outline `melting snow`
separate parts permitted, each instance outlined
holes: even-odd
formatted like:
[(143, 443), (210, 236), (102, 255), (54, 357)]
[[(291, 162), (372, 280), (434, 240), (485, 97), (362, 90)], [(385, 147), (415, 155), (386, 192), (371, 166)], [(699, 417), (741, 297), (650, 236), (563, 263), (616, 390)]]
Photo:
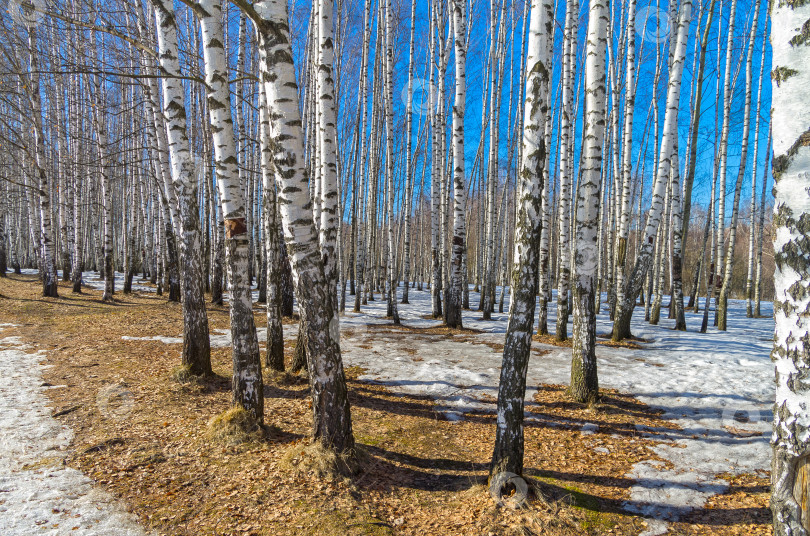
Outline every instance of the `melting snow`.
[[(635, 480), (626, 508), (649, 518), (646, 536), (664, 533), (668, 522), (703, 504), (709, 496), (723, 492), (728, 486), (720, 474), (744, 474), (769, 470), (770, 457), (769, 439), (774, 395), (773, 366), (769, 357), (773, 331), (771, 303), (762, 303), (767, 318), (746, 319), (744, 302), (729, 300), (728, 332), (720, 332), (711, 327), (706, 335), (695, 332), (703, 316), (687, 313), (688, 332), (672, 331), (673, 321), (663, 318), (657, 327), (643, 322), (644, 307), (637, 307), (633, 319), (633, 335), (653, 341), (640, 350), (597, 346), (600, 385), (621, 390), (664, 412), (663, 417), (676, 423), (682, 430), (652, 430), (639, 426), (639, 433), (656, 440), (655, 453), (670, 464), (649, 460), (636, 464), (627, 476)], [(346, 366), (361, 366), (367, 371), (363, 379), (380, 382), (404, 393), (430, 396), (448, 419), (459, 420), (465, 412), (493, 409), (483, 402), (496, 398), (502, 354), (488, 345), (503, 343), (508, 313), (493, 313), (491, 322), (482, 320), (479, 311), (463, 311), (464, 326), (484, 333), (467, 335), (466, 339), (443, 340), (398, 329), (385, 319), (386, 302), (379, 298), (363, 307), (363, 313), (346, 312), (341, 318), (341, 347)], [(526, 420), (543, 421), (541, 416), (532, 413), (531, 399), (541, 384), (568, 384), (570, 372), (570, 349), (534, 344), (533, 348), (547, 352), (540, 355), (533, 353), (528, 367)], [(430, 318), (430, 292), (411, 289), (409, 305), (398, 305), (403, 326), (427, 329), (441, 324)], [(603, 309), (597, 321), (597, 333), (608, 333), (613, 325)], [(556, 323), (556, 299), (549, 304), (549, 325)], [(229, 343), (228, 333), (211, 337), (217, 345)], [(478, 294), (470, 291), (472, 307), (477, 307)], [(596, 431), (586, 423), (581, 432), (587, 435)], [(285, 326), (285, 337), (294, 336), (294, 329)], [(387, 330), (370, 330), (372, 325), (391, 327)]]
[[(67, 450), (73, 435), (71, 430), (51, 417), (51, 411), (46, 405), (41, 375), (43, 352), (27, 353), (28, 347), (12, 336), (0, 339), (0, 457), (0, 523), (4, 536), (27, 536), (32, 534), (98, 536), (138, 536), (146, 534), (138, 526), (134, 518), (118, 505), (110, 495), (94, 487), (91, 480), (81, 472), (65, 465)], [(10, 325), (0, 325), (0, 331)]]
[[(639, 432), (656, 440), (655, 453), (670, 464), (651, 461), (640, 462), (628, 476), (636, 480), (625, 508), (650, 518), (645, 536), (665, 533), (668, 521), (675, 520), (693, 508), (702, 506), (709, 496), (725, 491), (729, 485), (717, 475), (750, 473), (769, 470), (770, 456), (769, 442), (774, 394), (773, 367), (769, 357), (773, 331), (770, 302), (761, 304), (767, 318), (747, 319), (744, 302), (729, 300), (729, 330), (722, 333), (711, 327), (708, 334), (696, 333), (703, 315), (687, 314), (688, 333), (672, 331), (674, 321), (666, 319), (666, 310), (659, 326), (652, 326), (643, 321), (644, 307), (636, 307), (632, 328), (634, 336), (654, 340), (641, 350), (597, 346), (600, 385), (634, 395), (641, 401), (664, 412), (663, 417), (676, 423), (682, 430), (650, 430), (640, 426)], [(430, 395), (436, 399), (437, 407), (454, 420), (466, 411), (482, 409), (481, 395), (496, 396), (502, 355), (483, 343), (503, 343), (507, 314), (492, 313), (493, 321), (483, 321), (478, 311), (464, 311), (463, 326), (487, 332), (473, 337), (482, 343), (425, 340), (417, 335), (391, 336), (384, 332), (364, 333), (367, 324), (385, 324), (386, 303), (382, 299), (363, 307), (363, 314), (348, 313), (342, 317), (342, 327), (353, 332), (340, 341), (347, 366), (358, 365), (367, 369), (366, 379), (380, 381), (409, 393)], [(533, 353), (529, 364), (527, 382), (527, 420), (538, 421), (530, 402), (538, 386), (544, 383), (568, 384), (570, 373), (570, 349), (534, 344), (533, 347), (549, 352), (539, 357)], [(437, 326), (439, 322), (423, 318), (430, 312), (430, 292), (410, 290), (409, 305), (398, 305), (403, 325), (418, 327)], [(597, 333), (608, 333), (613, 327), (603, 309), (597, 321)], [(556, 299), (549, 304), (549, 327), (556, 323)], [(479, 294), (470, 292), (471, 306), (477, 307)], [(582, 430), (583, 435), (596, 431), (587, 423)]]

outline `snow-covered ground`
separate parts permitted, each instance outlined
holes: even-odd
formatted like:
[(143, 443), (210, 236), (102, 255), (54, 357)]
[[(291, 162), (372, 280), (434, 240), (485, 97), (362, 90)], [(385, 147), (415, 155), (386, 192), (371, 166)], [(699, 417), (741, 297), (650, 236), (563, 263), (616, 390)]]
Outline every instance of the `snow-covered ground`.
[[(0, 338), (0, 530), (3, 536), (57, 535), (108, 536), (140, 536), (145, 534), (134, 518), (115, 502), (110, 495), (94, 487), (91, 480), (81, 472), (65, 465), (68, 447), (72, 438), (72, 431), (51, 417), (51, 411), (47, 406), (41, 372), (43, 368), (44, 352), (27, 353), (30, 348), (15, 337)], [(1, 331), (10, 325), (0, 325)]]
[[(668, 521), (675, 520), (691, 509), (702, 506), (709, 496), (723, 492), (729, 485), (720, 475), (768, 471), (770, 460), (769, 436), (774, 392), (773, 370), (769, 357), (773, 334), (772, 304), (763, 302), (763, 312), (768, 318), (746, 319), (744, 301), (729, 301), (729, 330), (721, 333), (711, 326), (707, 334), (696, 333), (703, 315), (687, 314), (688, 332), (672, 331), (673, 321), (663, 318), (657, 327), (643, 321), (644, 307), (636, 307), (632, 329), (635, 336), (654, 341), (637, 350), (597, 346), (600, 385), (634, 395), (641, 401), (664, 411), (664, 417), (680, 426), (680, 431), (638, 429), (639, 434), (656, 438), (655, 454), (670, 464), (652, 460), (638, 463), (627, 476), (635, 480), (626, 509), (649, 517), (647, 536), (665, 533)], [(404, 392), (431, 396), (449, 419), (461, 419), (465, 410), (483, 408), (482, 399), (496, 396), (502, 354), (487, 344), (502, 344), (508, 313), (494, 313), (491, 321), (484, 321), (476, 310), (463, 312), (463, 325), (485, 333), (468, 335), (467, 340), (444, 340), (394, 329), (378, 330), (368, 326), (392, 324), (384, 318), (387, 304), (377, 295), (377, 301), (371, 302), (358, 314), (351, 312), (354, 297), (347, 296), (347, 311), (341, 318), (341, 345), (346, 366), (362, 366), (367, 372), (363, 379), (381, 382)], [(530, 401), (541, 383), (567, 384), (570, 376), (570, 349), (534, 344), (536, 351), (529, 365), (526, 398)], [(410, 289), (410, 304), (397, 306), (404, 326), (422, 328), (441, 325), (428, 317), (430, 310), (429, 291)], [(226, 346), (231, 343), (228, 331), (212, 333), (213, 346)], [(597, 333), (609, 333), (612, 325), (604, 311), (599, 315)], [(556, 319), (556, 300), (551, 300), (548, 323), (552, 330)], [(175, 333), (155, 338), (170, 344), (183, 342)], [(540, 420), (528, 404), (527, 419)], [(470, 292), (471, 304), (476, 308), (479, 294)], [(285, 338), (295, 337), (294, 330), (285, 329)], [(508, 295), (504, 310), (508, 312)]]
[[(656, 430), (655, 439), (667, 438), (655, 448), (655, 454), (671, 463), (671, 467), (653, 460), (637, 464), (628, 476), (636, 480), (625, 508), (649, 517), (647, 536), (665, 533), (667, 520), (674, 520), (692, 508), (702, 506), (710, 495), (723, 492), (729, 485), (717, 475), (750, 473), (768, 470), (770, 461), (769, 437), (774, 393), (773, 370), (769, 357), (773, 334), (772, 304), (763, 302), (763, 312), (768, 318), (746, 319), (744, 302), (730, 300), (728, 332), (720, 332), (711, 326), (707, 334), (696, 333), (703, 315), (687, 314), (687, 332), (672, 331), (674, 321), (663, 318), (657, 327), (644, 322), (644, 307), (636, 307), (632, 327), (633, 335), (654, 341), (637, 350), (597, 346), (600, 385), (631, 394), (646, 404), (664, 410), (664, 417), (681, 426), (680, 432)], [(508, 314), (493, 314), (493, 321), (483, 321), (478, 311), (464, 311), (463, 326), (487, 332), (474, 336), (482, 345), (457, 342), (437, 342), (434, 338), (368, 333), (367, 324), (391, 324), (385, 319), (386, 303), (380, 300), (363, 308), (361, 315), (349, 312), (341, 319), (341, 331), (352, 335), (341, 339), (346, 365), (359, 365), (368, 370), (365, 378), (386, 383), (409, 393), (432, 395), (450, 418), (459, 418), (464, 409), (479, 408), (481, 395), (496, 396), (502, 355), (482, 343), (502, 343)], [(535, 348), (549, 352), (542, 355), (533, 354), (528, 371), (526, 400), (530, 400), (542, 383), (567, 384), (570, 377), (571, 349), (534, 344)], [(424, 318), (430, 311), (429, 292), (410, 290), (410, 305), (398, 305), (403, 325), (415, 327), (438, 326), (438, 322)], [(608, 333), (613, 325), (603, 310), (598, 319), (597, 333)], [(550, 304), (549, 325), (552, 330), (556, 319), (556, 299)], [(528, 405), (526, 418), (539, 420)], [(471, 306), (477, 307), (478, 295), (471, 292)], [(373, 337), (380, 339), (371, 349), (365, 348)], [(653, 431), (638, 427), (641, 435)]]
[[(83, 285), (92, 289), (102, 291), (104, 290), (104, 280), (99, 278), (98, 273), (89, 271), (83, 272)], [(138, 292), (155, 292), (156, 288), (143, 284), (140, 275), (137, 273), (133, 279), (132, 290)], [(115, 291), (122, 291), (125, 281), (125, 274), (120, 272), (114, 272), (114, 287)], [(34, 269), (21, 269), (21, 272), (26, 275), (38, 275), (38, 270)], [(62, 277), (62, 270), (56, 270), (60, 281)]]
[[(98, 272), (84, 271), (82, 280), (83, 286), (89, 288), (100, 291), (104, 291), (105, 281), (99, 277)], [(141, 274), (136, 274), (133, 278), (132, 288), (133, 292), (156, 293), (156, 287), (145, 284), (147, 281), (141, 278)], [(122, 291), (125, 283), (125, 274), (117, 271), (114, 274), (114, 291), (117, 293)], [(21, 273), (25, 275), (37, 275), (40, 273), (35, 269), (21, 269)], [(252, 297), (255, 303), (258, 299), (259, 293), (258, 288), (254, 286), (252, 292)], [(230, 293), (226, 291), (222, 294), (226, 303), (229, 299)], [(62, 280), (62, 270), (57, 270), (58, 279)]]

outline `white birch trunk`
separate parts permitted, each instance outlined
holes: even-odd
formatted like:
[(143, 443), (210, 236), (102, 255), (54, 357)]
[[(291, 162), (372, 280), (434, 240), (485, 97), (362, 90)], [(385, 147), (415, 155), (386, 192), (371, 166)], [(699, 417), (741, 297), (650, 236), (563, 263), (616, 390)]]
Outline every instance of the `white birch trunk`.
[(318, 0), (317, 34), (318, 38), (317, 95), (319, 147), (320, 208), (320, 244), (326, 280), (330, 290), (332, 314), (337, 316), (336, 293), (338, 278), (338, 269), (336, 248), (337, 228), (341, 223), (338, 217), (337, 136), (335, 102), (335, 88), (333, 74), (334, 52), (333, 23), (334, 0)]
[(754, 140), (752, 161), (751, 186), (750, 215), (748, 263), (745, 294), (746, 298), (746, 314), (748, 318), (753, 317), (753, 303), (755, 250), (755, 245), (757, 241), (757, 167), (759, 152), (760, 117), (762, 101), (762, 88), (767, 46), (763, 37), (758, 84), (756, 95), (757, 103), (755, 115)]
[(102, 255), (104, 287), (102, 301), (107, 302), (112, 302), (114, 293), (113, 244), (112, 199), (111, 171), (107, 151), (107, 134), (105, 120), (103, 116), (105, 103), (100, 83), (96, 77), (93, 82), (94, 90), (93, 122), (96, 133), (97, 151), (100, 168), (103, 225), (102, 238)]
[(339, 325), (330, 308), (332, 289), (328, 286), (319, 249), (319, 241), (312, 214), (305, 172), (303, 137), (298, 93), (289, 34), (286, 0), (260, 0), (252, 4), (244, 0), (235, 0), (236, 4), (253, 20), (258, 35), (261, 79), (267, 100), (266, 107), (269, 120), (280, 212), (289, 253), (302, 321), (306, 326), (307, 359), (313, 414), (313, 437), (326, 447), (341, 453), (351, 453), (354, 447), (349, 406), (339, 342)]
[(595, 354), (596, 318), (595, 304), (599, 258), (598, 237), (603, 157), (602, 153), (606, 130), (605, 113), (605, 98), (608, 24), (609, 12), (606, 0), (590, 0), (585, 69), (585, 107), (586, 111), (582, 153), (582, 171), (577, 189), (574, 263), (573, 300), (574, 316), (570, 394), (577, 401), (583, 403), (593, 403), (598, 397), (597, 363)]
[(181, 73), (173, 0), (152, 0), (157, 18), (161, 68), (165, 76), (161, 80), (164, 98), (163, 113), (165, 117), (173, 184), (178, 199), (181, 233), (180, 248), (183, 300), (184, 336), (182, 361), (193, 375), (211, 375), (210, 344), (203, 289), (197, 184), (193, 175), (193, 164), (186, 127), (185, 95), (181, 81), (178, 77)]
[(634, 268), (626, 284), (624, 301), (617, 303), (617, 308), (613, 332), (613, 340), (621, 340), (630, 337), (630, 323), (638, 294), (653, 260), (653, 249), (664, 206), (664, 199), (669, 181), (670, 166), (669, 162), (673, 155), (677, 133), (677, 125), (682, 78), (689, 27), (691, 20), (692, 0), (684, 0), (681, 5), (676, 46), (672, 59), (667, 94), (666, 107), (658, 167), (652, 191), (652, 200)]
[(453, 138), (453, 221), (452, 254), (450, 261), (449, 284), (444, 314), (445, 324), (450, 327), (462, 328), (463, 263), (466, 247), (466, 204), (464, 138), (464, 118), (466, 99), (466, 39), (465, 35), (466, 23), (466, 0), (453, 0), (452, 10), (455, 50), (455, 66), (456, 88), (452, 122)]
[(764, 227), (764, 215), (767, 186), (767, 180), (769, 169), (769, 158), (771, 154), (772, 134), (771, 128), (769, 128), (769, 133), (766, 154), (766, 160), (763, 173), (759, 213), (757, 263), (754, 293), (754, 314), (756, 318), (761, 316), (760, 308), (761, 294), (762, 270), (763, 237)]
[(614, 283), (616, 304), (625, 300), (624, 273), (626, 263), (627, 245), (627, 239), (629, 235), (631, 210), (630, 203), (630, 194), (632, 178), (632, 159), (633, 125), (635, 102), (635, 25), (636, 0), (627, 0), (627, 43), (625, 93), (625, 111), (622, 150), (622, 167), (621, 190), (614, 193), (619, 199), (620, 204), (617, 229), (617, 241), (614, 259), (615, 265), (615, 276)]
[(409, 284), (411, 276), (411, 228), (412, 192), (414, 181), (413, 165), (416, 159), (411, 157), (412, 144), (413, 102), (414, 60), (415, 50), (416, 0), (411, 1), (411, 20), (409, 54), (407, 93), (406, 101), (405, 156), (406, 173), (404, 211), (404, 222), (403, 277), (403, 292), (401, 304), (409, 304)]
[(386, 220), (388, 246), (387, 265), (388, 297), (387, 310), (395, 325), (400, 324), (396, 293), (397, 284), (396, 267), (396, 251), (394, 233), (394, 144), (393, 121), (393, 69), (394, 65), (393, 48), (393, 15), (390, 0), (384, 0), (385, 33), (384, 31), (385, 52), (384, 89), (383, 95), (384, 101), (385, 129), (386, 142), (385, 151), (385, 171), (387, 196), (386, 203)]
[(810, 279), (810, 243), (808, 236), (810, 217), (810, 110), (806, 105), (807, 89), (810, 85), (810, 55), (806, 25), (810, 17), (810, 4), (803, 3), (773, 2), (771, 6), (773, 59), (772, 112), (775, 187), (774, 226), (775, 293), (774, 308), (775, 327), (774, 344), (771, 357), (775, 365), (776, 387), (772, 443), (771, 500), (775, 536), (805, 536), (810, 533), (810, 301), (807, 296)]
[(570, 223), (571, 203), (571, 189), (573, 173), (572, 152), (572, 127), (576, 115), (573, 109), (574, 87), (573, 87), (576, 69), (577, 40), (579, 5), (577, 0), (568, 0), (566, 8), (563, 69), (562, 115), (560, 129), (561, 144), (559, 159), (559, 222), (557, 304), (556, 339), (564, 342), (568, 337), (567, 325), (569, 316), (569, 304), (568, 295), (571, 269), (570, 262), (570, 249), (571, 227)]
[(727, 328), (727, 309), (736, 242), (740, 200), (743, 180), (745, 175), (749, 145), (751, 103), (752, 99), (753, 53), (760, 8), (760, 0), (756, 0), (754, 8), (754, 17), (749, 37), (746, 67), (745, 99), (742, 137), (739, 169), (735, 189), (734, 199), (732, 207), (732, 215), (725, 261), (725, 265), (718, 305), (718, 329), (725, 332)]
[[(434, 318), (442, 317), (441, 283), (441, 258), (440, 249), (442, 248), (440, 231), (441, 205), (441, 175), (440, 146), (443, 142), (443, 133), (440, 122), (435, 113), (438, 107), (433, 89), (436, 75), (433, 63), (437, 45), (436, 30), (437, 24), (435, 10), (432, 10), (429, 46), (429, 67), (430, 71), (429, 82), (430, 91), (428, 92), (431, 129), (431, 247), (431, 282), (432, 314)], [(439, 95), (438, 100), (444, 99), (443, 95)]]
[(285, 247), (279, 240), (281, 228), (278, 218), (276, 186), (273, 170), (273, 155), (266, 97), (264, 87), (259, 87), (259, 97), (261, 166), (263, 193), (263, 215), (265, 256), (267, 260), (267, 293), (266, 300), (267, 304), (266, 353), (265, 364), (272, 369), (278, 371), (284, 371), (284, 345), (282, 315), (282, 297), (281, 282), (282, 257), (279, 250)]
[(523, 149), (517, 196), (518, 214), (516, 222), (514, 250), (515, 260), (511, 280), (513, 290), (503, 354), (498, 394), (495, 444), (490, 469), (490, 477), (502, 472), (522, 474), (524, 447), (523, 420), (526, 374), (530, 352), (538, 282), (537, 278), (538, 248), (542, 224), (543, 168), (546, 162), (545, 125), (548, 108), (548, 85), (551, 55), (547, 34), (554, 30), (551, 0), (532, 0), (526, 70), (526, 97), (524, 113)]
[(225, 228), (225, 244), (228, 278), (231, 295), (229, 302), (232, 344), (233, 378), (232, 385), (233, 405), (249, 411), (259, 422), (263, 422), (263, 385), (256, 328), (254, 322), (250, 280), (248, 228), (245, 219), (245, 202), (239, 179), (238, 162), (228, 83), (228, 71), (222, 23), (222, 0), (199, 0), (194, 9), (200, 20), (202, 35), (209, 118), (212, 132), (217, 187)]
[(34, 163), (38, 182), (36, 188), (38, 197), (39, 219), (39, 258), (41, 263), (39, 267), (43, 286), (43, 296), (58, 298), (58, 278), (56, 269), (52, 227), (50, 214), (51, 210), (49, 180), (46, 170), (46, 155), (40, 90), (39, 53), (36, 27), (33, 25), (28, 28), (29, 66), (30, 71), (28, 76), (30, 85), (27, 91), (29, 102), (33, 116), (34, 130)]
[(729, 17), (728, 32), (725, 60), (725, 67), (723, 94), (723, 123), (721, 134), (719, 153), (720, 160), (717, 214), (716, 263), (716, 288), (721, 288), (724, 284), (721, 278), (721, 268), (724, 264), (725, 244), (725, 204), (728, 161), (728, 140), (730, 127), (731, 107), (733, 96), (733, 89), (731, 85), (732, 56), (733, 52), (735, 19), (736, 15), (737, 0), (731, 0), (731, 9)]

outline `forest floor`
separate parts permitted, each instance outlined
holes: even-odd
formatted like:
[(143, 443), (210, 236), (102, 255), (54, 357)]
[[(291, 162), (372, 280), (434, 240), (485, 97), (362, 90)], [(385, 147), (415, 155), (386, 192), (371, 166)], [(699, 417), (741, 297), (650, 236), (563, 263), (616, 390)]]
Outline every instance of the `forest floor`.
[[(470, 329), (454, 331), (437, 328), (435, 321), (422, 320), (426, 292), (419, 292), (421, 313), (402, 311), (406, 328), (348, 313), (341, 322), (355, 437), (364, 453), (360, 473), (351, 480), (327, 480), (285, 462), (309, 440), (311, 411), (304, 377), (265, 373), (265, 422), (273, 428), (266, 438), (232, 448), (206, 438), (208, 420), (230, 407), (231, 358), (227, 342), (228, 312), (226, 307), (209, 306), (214, 378), (206, 382), (179, 383), (172, 378), (180, 360), (177, 334), (182, 333), (181, 308), (141, 287), (134, 295), (116, 294), (115, 305), (102, 304), (97, 289), (75, 296), (68, 285), (60, 285), (60, 299), (41, 298), (36, 275), (11, 276), (0, 280), (0, 323), (7, 323), (0, 337), (17, 337), (37, 352), (48, 366), (41, 374), (53, 415), (74, 433), (65, 461), (122, 502), (147, 530), (170, 535), (291, 534), (386, 534), (419, 535), (474, 534), (630, 535), (660, 532), (662, 518), (671, 534), (770, 534), (767, 471), (719, 459), (710, 472), (697, 467), (701, 487), (675, 472), (680, 462), (670, 451), (691, 452), (700, 447), (718, 457), (728, 453), (694, 441), (703, 432), (674, 417), (709, 418), (688, 405), (651, 404), (651, 390), (637, 392), (616, 379), (619, 389), (603, 388), (601, 402), (591, 408), (570, 402), (564, 393), (565, 373), (559, 365), (567, 350), (538, 343), (534, 351), (527, 401), (525, 472), (535, 492), (529, 508), (521, 511), (495, 507), (485, 487), (494, 434), (494, 391), (502, 332), (464, 318)], [(630, 362), (656, 374), (665, 367), (641, 340), (627, 348), (599, 348), (611, 361), (599, 374), (621, 378), (633, 375)], [(664, 488), (700, 492), (703, 499), (675, 514), (656, 510), (655, 500), (644, 503), (645, 492)], [(761, 433), (726, 426), (739, 420), (734, 409), (724, 417), (726, 431), (714, 432), (711, 439), (723, 447), (761, 449)], [(287, 360), (291, 358), (297, 324), (291, 318), (285, 328)], [(695, 373), (696, 381), (712, 382), (711, 362)], [(665, 335), (638, 330), (637, 335), (656, 344)], [(266, 323), (263, 309), (256, 307), (256, 322), (261, 334)], [(762, 401), (750, 396), (752, 406), (739, 406), (750, 414)], [(0, 443), (0, 457), (14, 456)], [(752, 437), (758, 444), (733, 443)], [(684, 370), (671, 371), (675, 382)], [(368, 310), (385, 306), (379, 299)], [(668, 385), (650, 386), (663, 392)]]

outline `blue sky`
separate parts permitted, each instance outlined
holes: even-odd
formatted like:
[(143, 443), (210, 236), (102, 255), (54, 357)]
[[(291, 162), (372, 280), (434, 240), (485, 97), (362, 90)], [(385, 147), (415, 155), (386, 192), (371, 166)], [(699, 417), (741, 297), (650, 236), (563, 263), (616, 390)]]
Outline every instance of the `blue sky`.
[[(651, 105), (653, 96), (657, 30), (665, 38), (669, 29), (666, 2), (638, 0), (636, 48), (640, 55), (634, 126), (633, 160), (635, 164), (643, 147), (646, 198), (654, 166)], [(696, 175), (693, 197), (695, 204), (706, 204), (709, 198), (715, 147), (715, 99), (718, 81), (718, 34), (719, 30), (720, 78), (725, 66), (726, 35), (729, 22), (731, 0), (717, 0), (707, 52)], [(489, 49), (490, 5), (486, 0), (473, 0), (470, 14), (472, 27), (467, 59), (467, 102), (465, 118), (465, 137), (468, 180), (474, 183), (479, 179), (470, 176), (481, 136), (482, 86)], [(745, 60), (755, 0), (738, 0), (732, 62), (733, 99), (731, 110), (727, 187), (728, 203), (732, 201), (734, 184), (740, 164), (745, 78)], [(343, 1), (343, 9), (347, 23), (342, 45), (340, 112), (344, 156), (347, 160), (356, 110), (363, 25), (363, 2)], [(522, 35), (524, 0), (505, 0), (508, 14), (506, 39), (510, 50), (505, 65), (506, 80), (501, 104), (500, 143), (499, 152), (502, 166), (506, 165), (509, 129), (517, 114), (523, 114), (518, 95), (521, 47), (526, 46)], [(403, 93), (407, 80), (411, 4), (409, 0), (392, 0), (395, 22), (394, 49), (395, 53), (394, 90), (395, 131), (398, 154), (397, 181), (405, 175), (403, 166), (405, 110)], [(709, 0), (695, 0), (688, 44), (679, 120), (681, 162), (684, 166), (692, 106), (691, 102), (696, 38), (705, 25)], [(428, 36), (428, 0), (417, 0), (416, 21), (415, 75), (418, 88), (428, 91), (426, 68)], [(761, 181), (764, 166), (770, 105), (770, 51), (766, 49), (757, 170), (757, 181)], [(293, 0), (291, 4), (291, 27), (298, 69), (303, 65), (303, 53), (310, 8), (310, 2)], [(556, 0), (556, 31), (553, 70), (552, 105), (559, 107), (559, 76), (565, 1)], [(762, 2), (753, 58), (753, 92), (757, 89), (760, 59), (767, 19), (767, 2)], [(743, 187), (742, 206), (747, 208), (753, 165), (755, 102), (751, 112), (751, 145)], [(588, 2), (580, 2), (578, 53), (580, 67), (587, 26)], [(664, 64), (657, 93), (660, 110), (659, 130), (662, 125), (666, 92), (667, 70)], [(428, 119), (427, 112), (414, 116), (413, 148), (417, 147), (421, 123)], [(614, 10), (613, 18), (615, 52), (624, 20)], [(576, 157), (579, 153), (582, 106), (581, 90), (575, 97), (579, 99), (577, 125)], [(452, 105), (453, 73), (452, 42), (446, 82)], [(231, 31), (235, 37), (237, 24), (236, 10), (231, 9)], [(372, 30), (371, 62), (374, 62), (375, 17)], [(660, 16), (647, 16), (645, 30), (640, 29), (646, 13)], [(650, 130), (646, 143), (642, 144), (645, 128)], [(415, 166), (417, 175), (421, 173), (421, 159)], [(556, 123), (551, 147), (556, 147)], [(556, 156), (552, 155), (552, 171), (556, 170)], [(666, 43), (661, 49), (664, 59), (668, 49)], [(619, 109), (624, 109), (623, 89)], [(425, 189), (429, 188), (429, 177), (425, 177)], [(620, 83), (625, 79), (621, 65)], [(370, 10), (376, 15), (376, 1)], [(510, 90), (513, 98), (510, 118)], [(485, 152), (489, 148), (485, 133)], [(615, 10), (621, 9), (621, 3), (616, 3)]]

